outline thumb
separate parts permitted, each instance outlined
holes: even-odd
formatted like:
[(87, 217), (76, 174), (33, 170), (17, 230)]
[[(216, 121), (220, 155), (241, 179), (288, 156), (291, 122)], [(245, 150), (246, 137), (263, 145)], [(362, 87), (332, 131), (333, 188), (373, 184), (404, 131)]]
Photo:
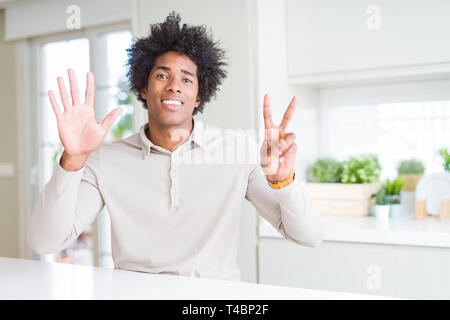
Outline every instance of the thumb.
[(116, 107), (118, 108), (113, 109), (105, 118), (102, 122), (101, 125), (105, 132), (109, 131), (109, 130), (111, 126), (118, 117), (123, 111), (124, 109), (120, 107)]

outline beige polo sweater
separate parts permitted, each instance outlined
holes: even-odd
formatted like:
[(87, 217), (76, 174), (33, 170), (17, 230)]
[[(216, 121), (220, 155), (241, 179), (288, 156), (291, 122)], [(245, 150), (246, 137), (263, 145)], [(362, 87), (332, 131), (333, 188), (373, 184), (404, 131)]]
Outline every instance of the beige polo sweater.
[(140, 132), (122, 140), (103, 145), (90, 155), (84, 167), (74, 172), (69, 172), (58, 166), (36, 202), (29, 224), (28, 239), (31, 248), (38, 254), (57, 252), (69, 247), (83, 231), (91, 224), (105, 205), (111, 221), (112, 253), (115, 268), (136, 271), (235, 280), (241, 280), (237, 260), (240, 214), (245, 199), (253, 204), (261, 216), (277, 229), (285, 238), (300, 245), (315, 246), (321, 244), (322, 234), (320, 216), (298, 180), (278, 191), (270, 187), (259, 164), (259, 146), (251, 135), (206, 124), (194, 118), (194, 127), (188, 139), (172, 152), (152, 144), (145, 134), (148, 123), (140, 128)]

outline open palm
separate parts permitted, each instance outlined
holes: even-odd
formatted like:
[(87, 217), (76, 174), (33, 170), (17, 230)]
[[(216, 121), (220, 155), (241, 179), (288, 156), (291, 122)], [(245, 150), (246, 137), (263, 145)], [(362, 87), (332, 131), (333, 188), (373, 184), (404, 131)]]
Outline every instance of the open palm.
[(68, 71), (72, 101), (70, 102), (62, 76), (57, 78), (59, 90), (64, 109), (63, 114), (55, 98), (55, 94), (51, 89), (48, 93), (51, 104), (56, 116), (58, 131), (61, 142), (64, 148), (64, 152), (72, 156), (86, 156), (100, 147), (100, 146), (111, 126), (123, 110), (120, 106), (110, 112), (100, 124), (96, 119), (94, 108), (94, 94), (95, 86), (93, 73), (89, 72), (87, 74), (85, 100), (84, 104), (80, 103), (80, 98), (78, 86), (74, 71), (70, 68)]

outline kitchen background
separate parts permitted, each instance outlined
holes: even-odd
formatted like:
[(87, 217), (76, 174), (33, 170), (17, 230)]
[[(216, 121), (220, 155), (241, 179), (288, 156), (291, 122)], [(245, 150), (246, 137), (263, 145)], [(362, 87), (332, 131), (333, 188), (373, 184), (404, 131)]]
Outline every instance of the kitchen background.
[[(119, 104), (126, 109), (107, 136), (105, 143), (133, 134), (147, 119), (146, 112), (129, 93), (125, 76), (126, 50), (135, 38), (147, 35), (150, 23), (161, 22), (172, 9), (180, 13), (185, 23), (207, 25), (215, 39), (220, 40), (229, 58), (229, 75), (216, 99), (211, 102), (199, 118), (224, 128), (262, 129), (262, 98), (265, 92), (272, 94), (274, 122), (279, 122), (292, 96), (297, 95), (301, 99), (288, 129), (296, 133), (298, 148), (296, 174), (322, 211), (325, 235), (319, 248), (300, 247), (283, 239), (246, 201), (242, 212), (239, 259), (242, 281), (317, 289), (364, 293), (409, 298), (450, 298), (450, 223), (446, 216), (450, 206), (432, 210), (419, 200), (433, 200), (422, 183), (431, 176), (438, 179), (442, 190), (449, 190), (448, 159), (444, 151), (450, 148), (450, 1), (390, 0), (369, 1), (363, 0), (229, 0), (154, 1), (84, 0), (0, 0), (0, 93), (1, 99), (0, 138), (0, 256), (112, 268), (108, 213), (103, 210), (94, 224), (66, 251), (39, 257), (31, 251), (26, 242), (27, 222), (36, 198), (49, 178), (61, 152), (55, 119), (48, 101), (47, 90), (56, 88), (56, 77), (73, 68), (81, 80), (89, 69), (96, 75), (96, 115), (99, 120)], [(376, 207), (389, 206), (388, 217), (383, 220)], [(398, 173), (416, 175), (411, 181)]]

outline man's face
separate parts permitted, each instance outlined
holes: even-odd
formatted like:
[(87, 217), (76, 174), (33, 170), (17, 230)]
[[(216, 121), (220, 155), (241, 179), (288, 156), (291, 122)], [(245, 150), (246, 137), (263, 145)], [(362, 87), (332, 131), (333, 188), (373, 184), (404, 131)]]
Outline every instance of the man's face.
[(157, 57), (154, 66), (149, 74), (147, 87), (141, 91), (142, 98), (146, 100), (148, 111), (149, 119), (156, 121), (159, 125), (172, 127), (176, 127), (186, 125), (191, 121), (193, 111), (200, 103), (198, 92), (197, 65), (187, 56), (174, 51), (170, 51)]

